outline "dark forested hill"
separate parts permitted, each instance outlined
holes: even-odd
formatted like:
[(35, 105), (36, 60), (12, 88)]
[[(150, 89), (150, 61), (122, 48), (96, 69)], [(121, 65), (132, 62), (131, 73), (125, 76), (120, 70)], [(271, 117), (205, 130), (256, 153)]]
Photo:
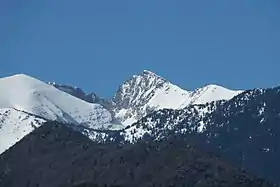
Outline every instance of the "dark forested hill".
[[(98, 144), (93, 142), (86, 137), (66, 126), (55, 122), (48, 122), (28, 135), (10, 149), (0, 156), (0, 187), (44, 187), (75, 186), (109, 186), (111, 185), (140, 187), (153, 186), (165, 186), (218, 187), (268, 187), (273, 186), (263, 180), (252, 176), (245, 172), (235, 168), (224, 162), (218, 157), (198, 150), (190, 144), (186, 139), (181, 136), (174, 136), (162, 141), (152, 142), (141, 142), (134, 144), (127, 144), (123, 145), (113, 144)], [(76, 184), (81, 182), (85, 184)]]

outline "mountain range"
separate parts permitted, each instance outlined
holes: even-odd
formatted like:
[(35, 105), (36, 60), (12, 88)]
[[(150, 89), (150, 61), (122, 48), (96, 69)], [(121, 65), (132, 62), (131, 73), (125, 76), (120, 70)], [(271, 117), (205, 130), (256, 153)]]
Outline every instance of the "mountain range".
[[(41, 81), (26, 75), (20, 74), (0, 79), (0, 150), (5, 161), (18, 152), (9, 150), (25, 149), (17, 147), (27, 141), (26, 149), (35, 143), (24, 139), (34, 136), (34, 132), (44, 132), (45, 125), (56, 121), (65, 125), (65, 129), (70, 129), (82, 134), (92, 140), (91, 142), (99, 146), (105, 146), (107, 151), (113, 145), (129, 147), (135, 145), (137, 151), (144, 148), (140, 145), (158, 144), (164, 147), (175, 137), (179, 137), (178, 144), (192, 145), (199, 150), (221, 156), (223, 160), (237, 167), (242, 168), (255, 175), (275, 183), (279, 183), (280, 166), (277, 161), (280, 155), (280, 147), (278, 143), (280, 130), (280, 87), (262, 89), (258, 88), (250, 90), (232, 90), (216, 85), (210, 84), (192, 91), (188, 91), (183, 89), (151, 71), (146, 70), (141, 73), (133, 76), (121, 85), (112, 98), (106, 99), (99, 96), (94, 93), (85, 93), (82, 89), (68, 85), (51, 82)], [(36, 148), (34, 158), (43, 159), (42, 150)], [(55, 149), (52, 145), (54, 140), (45, 143), (47, 152)], [(116, 175), (106, 170), (100, 170), (111, 175)], [(27, 170), (21, 170), (18, 175), (22, 175)], [(112, 171), (120, 170), (119, 165)], [(12, 159), (4, 163), (16, 162)], [(110, 161), (104, 159), (106, 163)]]
[(183, 108), (191, 104), (200, 103), (204, 103), (222, 99), (229, 99), (242, 91), (234, 91), (213, 85), (209, 85), (194, 91), (186, 91), (171, 83), (152, 72), (146, 70), (140, 74), (133, 76), (122, 84), (114, 96), (110, 99), (102, 99), (93, 93), (87, 94), (80, 89), (75, 87), (49, 82), (45, 82), (23, 74), (19, 74), (0, 79), (0, 122), (0, 153), (7, 149), (37, 127), (43, 122), (56, 120), (61, 122), (75, 124), (73, 127), (82, 131), (105, 130), (111, 129), (118, 130), (125, 128), (148, 114), (159, 109), (167, 108), (174, 109)]

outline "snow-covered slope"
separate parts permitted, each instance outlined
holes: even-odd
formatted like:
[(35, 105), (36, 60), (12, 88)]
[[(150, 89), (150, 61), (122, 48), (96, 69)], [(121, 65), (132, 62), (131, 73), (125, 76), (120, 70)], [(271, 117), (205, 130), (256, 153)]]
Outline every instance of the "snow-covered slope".
[(0, 154), (20, 140), (26, 135), (33, 131), (35, 128), (40, 126), (45, 120), (42, 118), (20, 111), (13, 109), (2, 108), (1, 110), (0, 108)]
[(18, 110), (23, 111), (40, 116), (46, 119), (53, 120), (70, 123), (78, 124), (82, 124), (88, 127), (93, 128), (100, 128), (105, 127), (109, 124), (111, 120), (111, 116), (109, 112), (100, 105), (96, 104), (92, 104), (84, 101), (59, 90), (50, 85), (31, 77), (21, 74), (12, 76), (0, 79), (0, 108), (14, 108)]
[(0, 79), (0, 143), (0, 151), (4, 150), (12, 145), (34, 129), (34, 126), (37, 126), (45, 120), (53, 120), (82, 126), (88, 129), (106, 129), (112, 126), (111, 122), (112, 120), (111, 113), (102, 106), (98, 104), (89, 103), (75, 97), (41, 81), (23, 74), (16, 75)]
[(129, 125), (135, 122), (149, 113), (156, 110), (165, 108), (170, 109), (181, 109), (191, 104), (206, 104), (204, 103), (220, 100), (228, 100), (232, 98), (243, 91), (235, 91), (224, 88), (220, 86), (214, 85), (208, 85), (204, 87), (198, 89), (194, 91), (187, 91), (171, 83), (165, 79), (146, 69), (144, 72), (138, 75), (135, 75), (121, 86), (116, 94), (113, 99), (113, 106), (116, 118), (120, 120), (125, 126)]
[(190, 97), (187, 99), (185, 101), (180, 107), (181, 108), (183, 108), (191, 104), (205, 104), (213, 101), (224, 100), (229, 100), (233, 98), (235, 96), (239, 94), (244, 91), (238, 90), (230, 90), (226, 88), (216, 85), (210, 84), (191, 92)]

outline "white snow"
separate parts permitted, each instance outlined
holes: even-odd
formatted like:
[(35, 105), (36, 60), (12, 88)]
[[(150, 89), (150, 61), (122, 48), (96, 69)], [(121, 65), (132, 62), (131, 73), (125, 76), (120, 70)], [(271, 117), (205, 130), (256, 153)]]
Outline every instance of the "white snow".
[(132, 124), (136, 122), (137, 122), (137, 118), (135, 117), (129, 117), (131, 118), (126, 118), (128, 119), (124, 120), (122, 124), (123, 124), (123, 127), (127, 127), (127, 126)]
[(189, 98), (190, 98), (190, 92), (184, 90), (175, 85), (169, 84), (171, 83), (166, 83), (163, 88), (159, 89), (157, 89), (154, 95), (147, 104), (147, 105), (151, 107), (155, 107), (159, 109), (167, 108), (174, 109), (178, 109), (183, 103), (183, 102)]
[(44, 121), (44, 120), (28, 114), (21, 111), (18, 111), (14, 109), (0, 109), (0, 154), (20, 140), (26, 135), (33, 131), (35, 127), (39, 127)]
[(205, 104), (208, 102), (216, 101), (221, 100), (229, 100), (233, 98), (235, 96), (243, 92), (244, 91), (238, 90), (230, 90), (220, 86), (216, 85), (208, 85), (199, 89), (195, 92), (191, 103), (194, 104)]
[(199, 132), (203, 132), (205, 129), (205, 125), (203, 121), (201, 121), (200, 120), (199, 125), (197, 128), (198, 133)]
[[(240, 90), (232, 90), (216, 85), (211, 84), (193, 91), (188, 91), (181, 88), (169, 82), (166, 82), (162, 88), (158, 89), (156, 89), (154, 96), (151, 98), (147, 104), (147, 106), (151, 107), (155, 107), (158, 109), (162, 109), (166, 108), (171, 109), (181, 109), (191, 104), (205, 104), (208, 102), (216, 101), (221, 100), (229, 100), (233, 98), (235, 96), (244, 91)], [(154, 76), (158, 76), (151, 72), (150, 71)], [(146, 70), (145, 70), (145, 72), (150, 72)], [(155, 87), (154, 87), (150, 89), (155, 89)]]
[(196, 90), (197, 91), (188, 91), (184, 90), (177, 86), (170, 83), (166, 83), (162, 89), (157, 89), (154, 95), (147, 104), (147, 106), (155, 107), (158, 109), (162, 109), (166, 108), (171, 109), (181, 109), (191, 104), (205, 104), (208, 102), (216, 101), (221, 100), (230, 100), (230, 99), (244, 91), (239, 90), (237, 91), (227, 89), (223, 87), (215, 85), (209, 85)]

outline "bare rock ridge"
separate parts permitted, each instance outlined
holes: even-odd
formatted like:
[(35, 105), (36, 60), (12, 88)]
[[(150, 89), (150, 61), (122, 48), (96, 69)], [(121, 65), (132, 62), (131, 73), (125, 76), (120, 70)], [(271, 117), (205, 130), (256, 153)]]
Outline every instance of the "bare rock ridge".
[(48, 82), (48, 84), (53, 86), (60, 90), (70, 94), (71, 95), (81, 99), (87, 102), (92, 103), (98, 103), (102, 101), (103, 99), (99, 97), (94, 93), (85, 93), (81, 88), (75, 87), (68, 85), (64, 85), (53, 82)]

